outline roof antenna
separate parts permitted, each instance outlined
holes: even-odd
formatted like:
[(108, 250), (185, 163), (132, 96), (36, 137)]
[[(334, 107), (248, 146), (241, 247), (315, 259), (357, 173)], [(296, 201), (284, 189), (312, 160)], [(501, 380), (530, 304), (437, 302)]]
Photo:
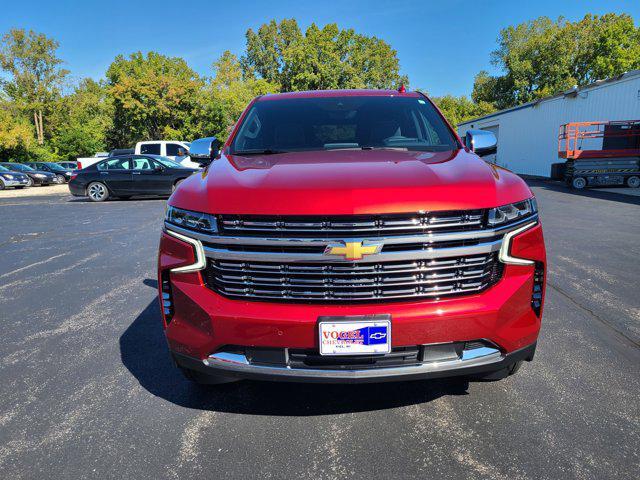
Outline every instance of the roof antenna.
[(398, 87), (398, 92), (401, 93), (405, 93), (406, 91), (404, 84), (401, 84), (399, 88)]

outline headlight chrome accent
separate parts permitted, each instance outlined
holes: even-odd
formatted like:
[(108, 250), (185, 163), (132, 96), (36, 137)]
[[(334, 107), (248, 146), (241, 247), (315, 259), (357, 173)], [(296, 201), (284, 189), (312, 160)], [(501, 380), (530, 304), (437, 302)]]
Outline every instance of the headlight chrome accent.
[(493, 227), (505, 225), (532, 215), (537, 214), (537, 203), (535, 197), (534, 197), (518, 202), (493, 208), (488, 211), (488, 226)]
[(200, 241), (167, 229), (166, 233), (193, 246), (195, 255), (195, 261), (193, 264), (170, 269), (171, 272), (178, 273), (186, 273), (195, 272), (204, 269), (206, 265), (206, 260), (203, 247)]
[(211, 234), (218, 232), (217, 220), (215, 215), (204, 213), (191, 211), (178, 208), (168, 205), (165, 214), (165, 221), (180, 227), (192, 230)]
[(512, 239), (516, 236), (528, 230), (539, 223), (535, 221), (526, 224), (521, 227), (506, 233), (503, 238), (499, 253), (499, 259), (502, 263), (516, 265), (531, 265), (536, 263), (532, 260), (525, 259), (511, 256), (510, 251)]

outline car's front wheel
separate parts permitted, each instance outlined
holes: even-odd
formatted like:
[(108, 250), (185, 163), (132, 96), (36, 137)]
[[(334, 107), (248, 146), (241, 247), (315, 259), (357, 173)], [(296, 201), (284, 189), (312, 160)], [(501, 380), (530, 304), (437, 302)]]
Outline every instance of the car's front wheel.
[(28, 177), (27, 185), (25, 186), (30, 187), (32, 187), (34, 184), (33, 179), (30, 177)]
[(88, 185), (87, 190), (87, 195), (92, 201), (97, 202), (101, 202), (106, 200), (109, 196), (109, 192), (107, 188), (103, 183), (99, 182), (93, 182)]
[(2, 178), (0, 176), (0, 190), (4, 190), (5, 188), (5, 184)]
[(58, 183), (62, 184), (66, 182), (66, 180), (65, 176), (61, 175), (57, 175), (57, 177)]

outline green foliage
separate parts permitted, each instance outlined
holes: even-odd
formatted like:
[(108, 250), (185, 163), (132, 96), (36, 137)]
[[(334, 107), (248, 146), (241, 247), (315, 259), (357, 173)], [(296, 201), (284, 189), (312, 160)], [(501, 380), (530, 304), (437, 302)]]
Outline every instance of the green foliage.
[(313, 23), (303, 35), (295, 19), (286, 19), (278, 23), (274, 20), (261, 26), (258, 31), (248, 30), (246, 35), (247, 43), (247, 51), (242, 60), (242, 64), (245, 77), (250, 77), (256, 74), (261, 78), (280, 86), (280, 91), (351, 88), (396, 88), (402, 83), (408, 83), (407, 77), (399, 75), (399, 63), (396, 52), (384, 40), (355, 33), (352, 29), (342, 30), (335, 24), (329, 24), (320, 28)]
[(29, 150), (34, 148), (36, 144), (33, 128), (27, 119), (23, 117), (13, 102), (0, 101), (0, 158), (5, 159), (13, 158), (20, 159), (27, 158)]
[(60, 158), (72, 160), (79, 156), (91, 156), (98, 151), (103, 151), (107, 149), (106, 134), (112, 128), (114, 110), (111, 98), (107, 94), (107, 89), (104, 84), (96, 82), (90, 79), (83, 79), (71, 94), (62, 98), (57, 104), (55, 114), (52, 120), (54, 132), (50, 144)]
[(193, 136), (185, 127), (195, 107), (199, 92), (204, 86), (203, 80), (180, 58), (171, 58), (155, 52), (144, 54), (138, 52), (130, 55), (128, 59), (121, 55), (117, 56), (106, 72), (108, 93), (113, 102), (113, 124), (108, 134), (108, 142), (111, 146), (128, 147), (139, 141), (165, 138), (178, 140)]
[(498, 47), (492, 54), (492, 63), (501, 69), (505, 74), (493, 77), (481, 71), (476, 78), (472, 98), (477, 102), (484, 101), (492, 104), (499, 109), (511, 107), (557, 93), (577, 85), (582, 86), (597, 80), (615, 76), (629, 70), (640, 68), (640, 28), (636, 28), (631, 17), (625, 14), (607, 14), (602, 16), (586, 15), (582, 20), (573, 23), (560, 18), (555, 22), (544, 16), (531, 21), (502, 29), (498, 39)]
[(31, 31), (27, 32), (23, 29), (12, 29), (3, 36), (0, 48), (0, 66), (2, 70), (9, 74), (9, 79), (0, 80), (0, 85), (7, 96), (23, 114), (33, 121), (38, 139), (38, 143), (43, 144), (45, 137), (44, 118), (52, 111), (52, 106), (59, 97), (65, 79), (69, 72), (59, 66), (63, 62), (56, 55), (58, 42), (44, 35)]
[(493, 106), (486, 102), (477, 103), (465, 96), (458, 96), (447, 95), (442, 97), (430, 97), (442, 112), (451, 125), (455, 127), (462, 122), (491, 113), (495, 110)]

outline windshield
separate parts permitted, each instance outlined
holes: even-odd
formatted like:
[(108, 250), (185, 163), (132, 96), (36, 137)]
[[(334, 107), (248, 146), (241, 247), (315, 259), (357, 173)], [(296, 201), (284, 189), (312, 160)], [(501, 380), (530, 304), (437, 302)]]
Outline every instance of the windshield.
[(183, 165), (168, 158), (163, 156), (152, 156), (152, 159), (153, 158), (164, 166), (170, 168), (187, 168), (183, 166)]
[(0, 166), (0, 172), (3, 171), (11, 171), (5, 167), (1, 165)]
[(14, 164), (11, 164), (11, 169), (14, 170), (25, 172), (26, 171), (35, 171), (34, 169), (28, 166), (21, 164), (16, 164), (18, 163)]
[(53, 170), (56, 171), (66, 171), (66, 169), (59, 164), (51, 162), (46, 162), (45, 164)]
[(366, 149), (387, 148), (422, 151), (445, 151), (459, 148), (457, 142), (430, 102), (420, 97), (408, 97), (386, 96), (380, 97), (353, 96), (349, 97), (324, 97), (257, 101), (246, 116), (231, 146), (231, 154), (270, 153), (339, 149)]

